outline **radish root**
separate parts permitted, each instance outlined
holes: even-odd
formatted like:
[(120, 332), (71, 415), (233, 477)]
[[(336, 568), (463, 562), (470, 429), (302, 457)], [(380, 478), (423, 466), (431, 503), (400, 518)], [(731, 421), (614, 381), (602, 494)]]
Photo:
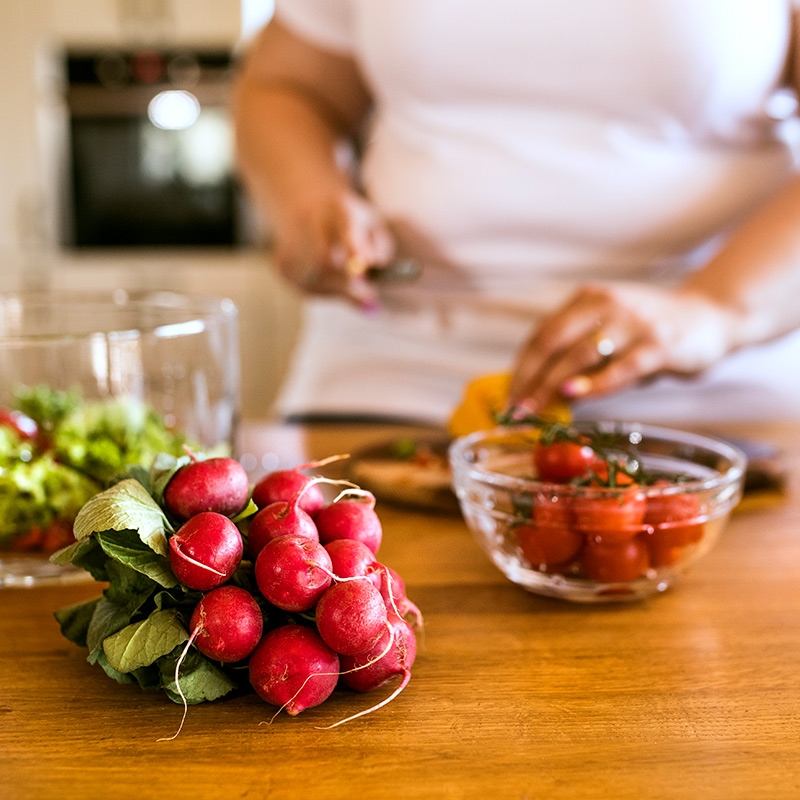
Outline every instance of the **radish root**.
[(190, 636), (175, 665), (174, 679), (178, 695), (180, 696), (183, 706), (183, 712), (180, 724), (177, 730), (172, 736), (159, 738), (156, 742), (172, 741), (181, 733), (188, 711), (188, 704), (185, 696), (180, 686), (179, 675), (181, 666), (188, 652), (194, 641), (201, 631), (201, 626), (197, 626)]
[[(303, 690), (309, 681), (315, 677), (329, 677), (335, 675), (340, 676), (364, 669), (379, 661), (389, 653), (395, 641), (395, 630), (387, 623), (387, 627), (389, 631), (389, 640), (384, 650), (369, 661), (364, 664), (345, 671), (341, 671), (334, 673), (315, 673), (307, 676), (294, 695), (281, 706), (277, 710), (270, 719), (268, 724), (272, 724), (276, 717), (295, 700)], [(374, 708), (377, 708), (389, 701), (384, 701)], [(355, 716), (360, 716), (366, 712), (361, 712)], [(335, 723), (332, 727), (342, 723)]]
[(387, 697), (383, 700), (369, 708), (352, 715), (327, 726), (314, 726), (319, 730), (329, 730), (361, 717), (372, 713), (387, 705), (397, 697), (409, 683), (411, 675), (410, 670), (406, 670), (398, 687)]

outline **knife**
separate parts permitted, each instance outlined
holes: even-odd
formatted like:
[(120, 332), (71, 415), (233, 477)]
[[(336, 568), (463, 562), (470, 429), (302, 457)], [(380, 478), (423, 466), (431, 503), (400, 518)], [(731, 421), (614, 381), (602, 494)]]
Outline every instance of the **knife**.
[(412, 283), (418, 279), (422, 271), (422, 266), (418, 260), (411, 257), (397, 258), (381, 265), (368, 265), (361, 259), (355, 256), (348, 259), (345, 268), (348, 275), (353, 276), (363, 275), (371, 282), (382, 284)]

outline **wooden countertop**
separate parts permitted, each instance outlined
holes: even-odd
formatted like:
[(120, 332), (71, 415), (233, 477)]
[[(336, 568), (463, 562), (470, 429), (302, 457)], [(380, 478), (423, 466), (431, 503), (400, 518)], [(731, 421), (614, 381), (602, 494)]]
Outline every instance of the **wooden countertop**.
[[(167, 800), (321, 798), (498, 798), (518, 800), (545, 798), (677, 798), (800, 798), (800, 426), (764, 426), (747, 432), (779, 444), (790, 476), (786, 500), (774, 506), (736, 514), (718, 546), (667, 593), (643, 602), (588, 607), (531, 595), (509, 583), (481, 554), (460, 518), (378, 505), (385, 532), (380, 559), (398, 570), (426, 620), (411, 683), (389, 706), (329, 731), (319, 729), (371, 705), (381, 695), (337, 692), (325, 703), (294, 718), (283, 714), (270, 723), (274, 710), (253, 695), (190, 707), (182, 733), (173, 741), (157, 741), (176, 732), (183, 710), (159, 694), (115, 683), (86, 661), (86, 653), (62, 637), (52, 614), (59, 607), (100, 593), (96, 584), (0, 590), (0, 796), (9, 800), (163, 798)], [(376, 429), (347, 427), (311, 430), (305, 443), (312, 457), (323, 457), (386, 434)], [(275, 431), (251, 426), (245, 437), (253, 453), (267, 447)], [(297, 432), (282, 432), (278, 449), (298, 444)]]

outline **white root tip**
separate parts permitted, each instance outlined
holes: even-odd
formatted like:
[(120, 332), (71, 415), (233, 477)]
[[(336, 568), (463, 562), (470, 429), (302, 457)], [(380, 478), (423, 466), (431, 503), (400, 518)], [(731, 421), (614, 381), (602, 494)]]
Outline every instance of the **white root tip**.
[(369, 708), (327, 726), (314, 726), (319, 730), (329, 730), (361, 717), (372, 713), (387, 705), (397, 697), (409, 683), (411, 675), (410, 670), (405, 670), (402, 674), (402, 680), (396, 689), (387, 697), (378, 703)]
[(180, 686), (179, 676), (180, 668), (189, 650), (197, 636), (201, 632), (201, 627), (199, 624), (191, 634), (175, 665), (174, 678), (177, 691), (182, 701), (183, 707), (183, 712), (180, 724), (177, 730), (172, 736), (159, 738), (156, 742), (172, 741), (180, 734), (184, 725), (188, 711), (188, 704), (185, 696)]

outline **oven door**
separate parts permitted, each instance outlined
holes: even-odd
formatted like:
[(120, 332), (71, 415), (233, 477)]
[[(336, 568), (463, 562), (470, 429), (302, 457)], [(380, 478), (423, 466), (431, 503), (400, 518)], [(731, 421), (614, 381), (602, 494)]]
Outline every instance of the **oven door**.
[[(228, 111), (229, 80), (226, 73), (204, 80), (196, 78), (190, 87), (172, 84), (155, 73), (148, 73), (159, 79), (136, 80), (136, 73), (128, 73), (125, 80), (71, 81), (68, 94), (70, 185), (65, 244), (80, 248), (107, 247), (233, 246), (246, 243), (242, 220), (242, 197), (233, 172), (232, 125)], [(102, 77), (103, 69), (94, 69)]]

